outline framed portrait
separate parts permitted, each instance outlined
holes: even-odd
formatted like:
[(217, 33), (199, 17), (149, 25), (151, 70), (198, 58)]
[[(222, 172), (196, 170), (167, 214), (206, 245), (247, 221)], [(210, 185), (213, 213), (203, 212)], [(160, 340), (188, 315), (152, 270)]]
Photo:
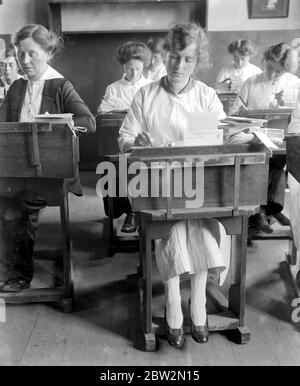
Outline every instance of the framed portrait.
[(289, 14), (289, 0), (248, 0), (248, 4), (249, 18), (287, 18)]

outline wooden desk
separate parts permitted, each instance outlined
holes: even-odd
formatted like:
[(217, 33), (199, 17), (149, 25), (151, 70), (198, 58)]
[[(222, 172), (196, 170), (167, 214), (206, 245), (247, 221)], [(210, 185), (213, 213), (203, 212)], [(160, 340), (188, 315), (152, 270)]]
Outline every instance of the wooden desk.
[(119, 134), (119, 130), (127, 113), (119, 113), (111, 113), (101, 114), (97, 115), (96, 120), (96, 130), (98, 150), (98, 156), (118, 154), (119, 150), (118, 141)]
[[(106, 156), (117, 154), (119, 153), (118, 136), (119, 138), (119, 130), (127, 113), (123, 112), (113, 113), (99, 114), (96, 119), (96, 123), (97, 127), (96, 131), (97, 139), (97, 153), (99, 160), (98, 162), (102, 160), (107, 160)], [(127, 198), (123, 197), (123, 198), (116, 197), (114, 198), (104, 198), (105, 211), (109, 219), (109, 256), (113, 257), (117, 252), (136, 251), (138, 244), (136, 235), (128, 234), (117, 235), (117, 226), (118, 221), (115, 217), (113, 210), (114, 206), (123, 207), (129, 205)]]
[[(30, 123), (0, 123), (0, 195), (14, 197), (25, 190), (32, 191), (44, 197), (48, 206), (60, 206), (60, 212), (63, 273), (63, 286), (50, 288), (24, 290), (18, 293), (1, 293), (1, 297), (8, 303), (53, 302), (59, 302), (65, 312), (70, 312), (72, 308), (73, 292), (73, 280), (72, 257), (70, 251), (69, 219), (67, 179), (74, 178), (78, 167), (78, 140), (65, 125), (38, 124)], [(62, 266), (61, 262), (57, 262), (57, 266)]]
[[(128, 158), (128, 165), (135, 161), (147, 164), (150, 172), (153, 161), (166, 162), (166, 168), (170, 167), (169, 177), (160, 177), (159, 181), (152, 181), (149, 176), (150, 183), (161, 186), (162, 183), (167, 183), (171, 193), (169, 197), (132, 197), (132, 208), (139, 216), (139, 239), (140, 243), (139, 266), (137, 278), (139, 299), (139, 314), (141, 321), (142, 331), (139, 335), (141, 339), (135, 345), (145, 351), (152, 351), (156, 349), (156, 335), (164, 331), (163, 320), (157, 317), (154, 323), (152, 312), (152, 240), (159, 239), (167, 236), (172, 225), (178, 221), (200, 218), (211, 218), (216, 219), (224, 225), (227, 233), (232, 236), (231, 263), (232, 279), (228, 302), (216, 287), (213, 292), (214, 300), (218, 305), (219, 313), (208, 315), (209, 331), (224, 330), (235, 330), (238, 343), (247, 343), (250, 338), (250, 334), (244, 323), (245, 311), (246, 246), (247, 240), (248, 217), (256, 205), (266, 203), (267, 193), (267, 182), (269, 155), (268, 151), (262, 146), (229, 146), (218, 146), (174, 148), (143, 148), (134, 150)], [(204, 163), (204, 199), (202, 207), (187, 208), (185, 197), (175, 197), (172, 181), (173, 172), (171, 165), (173, 161), (181, 161), (182, 168), (191, 167), (184, 164), (186, 159)], [(185, 331), (189, 332), (189, 327), (185, 325)]]
[(80, 170), (94, 171), (102, 156), (108, 154), (117, 154), (119, 151), (118, 140), (119, 130), (125, 117), (126, 113), (107, 113), (97, 115), (96, 120), (96, 131), (94, 135), (86, 135), (80, 137), (80, 150), (81, 154), (80, 159)]
[(283, 108), (281, 109), (277, 109), (255, 110), (250, 110), (244, 111), (242, 115), (241, 116), (252, 118), (263, 119), (267, 119), (268, 121), (267, 127), (274, 128), (283, 129), (287, 135), (287, 130), (291, 117), (291, 115), (293, 111), (293, 109), (287, 108)]
[[(287, 170), (300, 184), (300, 172), (299, 168), (300, 156), (300, 134), (290, 134), (286, 136), (287, 158)], [(289, 250), (286, 256), (286, 266), (288, 274), (294, 290), (294, 294), (295, 298), (300, 296), (299, 284), (300, 286), (300, 270), (296, 273), (296, 277), (294, 278), (291, 272), (290, 267), (297, 264), (297, 251), (295, 245), (293, 241), (293, 233), (292, 235), (292, 243), (290, 240), (289, 246)]]

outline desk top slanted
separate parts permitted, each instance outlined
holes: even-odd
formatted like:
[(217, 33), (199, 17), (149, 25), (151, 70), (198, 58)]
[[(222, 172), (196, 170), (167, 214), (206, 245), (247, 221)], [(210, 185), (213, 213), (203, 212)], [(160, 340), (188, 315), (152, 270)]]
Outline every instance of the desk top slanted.
[[(191, 208), (191, 200), (185, 194), (179, 195), (174, 194), (174, 190), (178, 192), (178, 161), (185, 177), (180, 180), (182, 187), (181, 192), (185, 192), (185, 186), (194, 187), (197, 176), (197, 168), (203, 169), (203, 179), (201, 185), (204, 198), (200, 208), (231, 208), (236, 213), (239, 207), (258, 205), (266, 203), (270, 151), (260, 143), (256, 145), (229, 145), (178, 147), (134, 148), (128, 158), (128, 163), (137, 161), (145, 163), (149, 171), (156, 168), (158, 162), (170, 165), (170, 170), (166, 173), (156, 174), (158, 179), (153, 180), (150, 172), (148, 176), (147, 194), (132, 198), (132, 206), (134, 211), (149, 210), (166, 210), (184, 208)], [(159, 189), (154, 190), (159, 193), (156, 197), (152, 195), (154, 185), (158, 185)], [(170, 197), (162, 196), (163, 191), (170, 191)], [(134, 178), (134, 175), (128, 175), (129, 179)], [(169, 184), (168, 188), (164, 189), (165, 184)], [(191, 170), (185, 175), (187, 168)], [(171, 165), (175, 161), (175, 168)], [(184, 161), (192, 161), (192, 163)]]
[(79, 154), (78, 143), (78, 138), (74, 136), (69, 127), (65, 124), (33, 123), (20, 123), (10, 122), (8, 123), (0, 122), (0, 177), (29, 178), (39, 177), (41, 178), (64, 179), (74, 178), (78, 165)]
[(291, 115), (294, 109), (290, 108), (279, 108), (277, 109), (267, 109), (249, 110), (245, 110), (241, 115), (241, 116), (249, 118), (266, 119), (268, 120), (267, 127), (273, 128), (277, 128), (285, 130), (286, 133), (287, 131), (288, 125), (290, 121)]

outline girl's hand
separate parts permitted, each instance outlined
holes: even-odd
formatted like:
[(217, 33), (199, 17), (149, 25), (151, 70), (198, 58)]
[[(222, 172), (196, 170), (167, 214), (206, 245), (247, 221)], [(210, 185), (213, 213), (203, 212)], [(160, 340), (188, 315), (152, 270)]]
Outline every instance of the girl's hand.
[(255, 136), (254, 134), (250, 133), (241, 132), (231, 136), (225, 143), (228, 144), (249, 144), (254, 142), (256, 137)]
[(147, 147), (152, 146), (153, 142), (154, 142), (152, 138), (148, 132), (140, 132), (135, 139), (134, 144), (135, 147)]

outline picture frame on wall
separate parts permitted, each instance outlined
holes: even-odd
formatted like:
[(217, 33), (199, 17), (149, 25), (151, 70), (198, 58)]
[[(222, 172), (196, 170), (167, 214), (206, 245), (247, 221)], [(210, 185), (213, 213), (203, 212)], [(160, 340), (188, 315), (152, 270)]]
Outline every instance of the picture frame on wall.
[(287, 18), (289, 15), (289, 6), (290, 0), (248, 0), (248, 4), (249, 18)]

